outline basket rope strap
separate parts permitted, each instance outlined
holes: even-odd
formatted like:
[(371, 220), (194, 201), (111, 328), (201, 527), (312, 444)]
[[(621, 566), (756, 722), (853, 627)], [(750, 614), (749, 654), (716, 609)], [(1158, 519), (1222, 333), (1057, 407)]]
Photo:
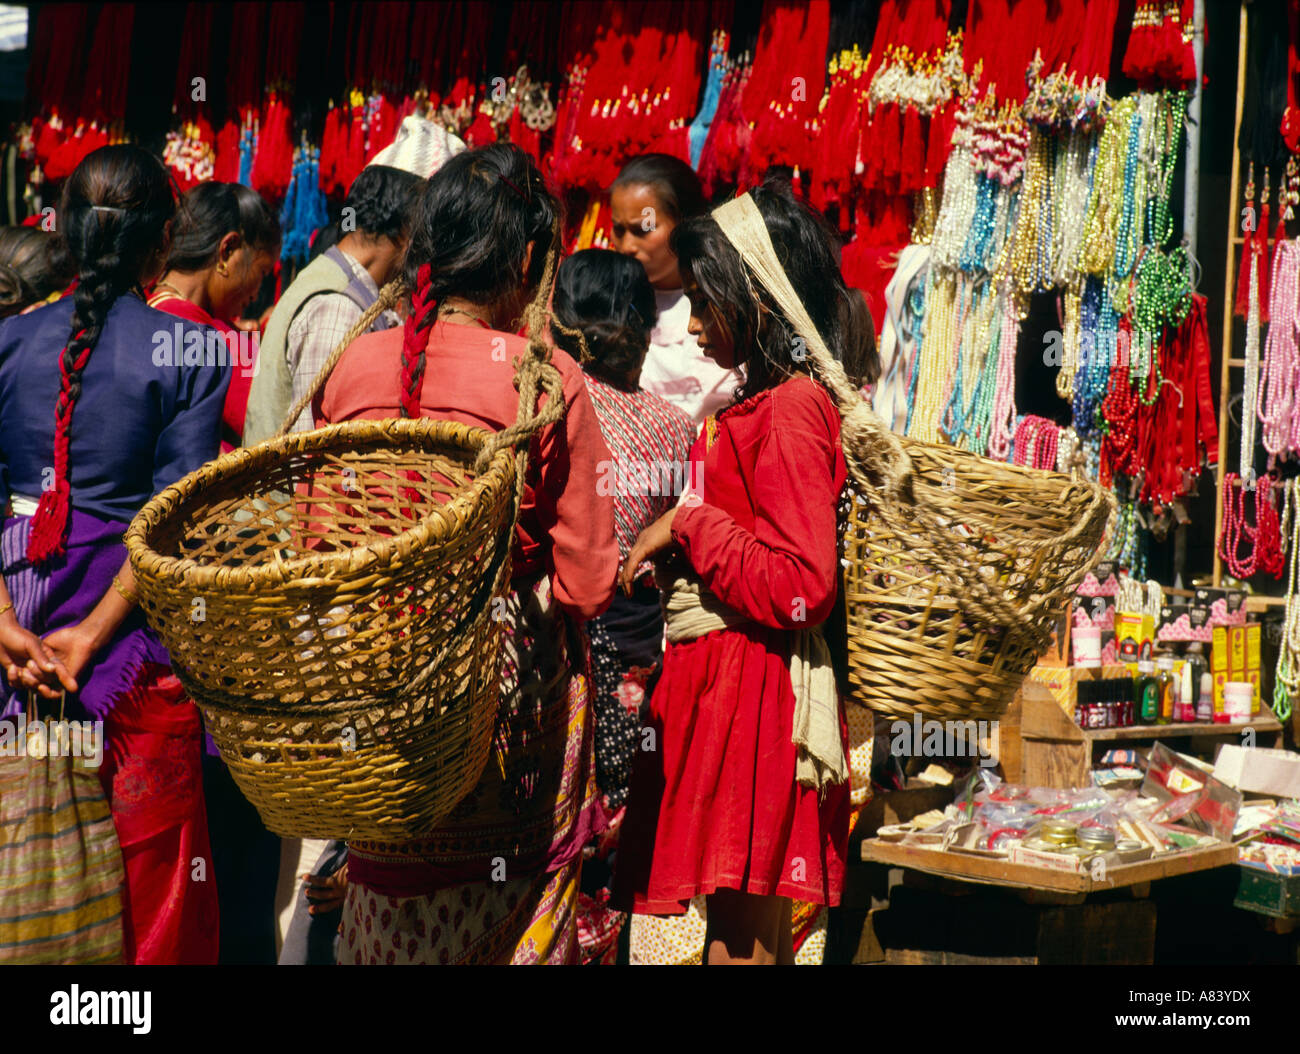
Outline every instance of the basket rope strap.
[[(952, 528), (960, 519), (953, 510), (937, 508), (916, 492), (911, 462), (898, 436), (884, 426), (826, 346), (779, 261), (761, 213), (750, 195), (746, 193), (715, 209), (711, 214), (759, 282), (775, 300), (802, 339), (816, 376), (834, 397), (842, 418), (841, 435), (848, 469), (867, 495), (879, 490), (878, 511), (894, 529), (912, 541), (914, 550), (934, 554), (936, 567), (962, 585), (955, 599), (969, 617), (1045, 645), (1049, 631), (1027, 606), (1016, 606), (997, 583), (990, 580), (969, 560)], [(908, 505), (914, 527), (896, 509)], [(1082, 533), (1090, 518), (1086, 517), (1071, 530)]]

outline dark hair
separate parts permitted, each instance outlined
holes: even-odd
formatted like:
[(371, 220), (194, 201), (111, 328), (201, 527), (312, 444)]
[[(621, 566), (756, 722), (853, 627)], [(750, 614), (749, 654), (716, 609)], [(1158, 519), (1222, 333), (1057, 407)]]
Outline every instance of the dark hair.
[(154, 263), (164, 241), (166, 225), (175, 215), (176, 203), (172, 179), (158, 158), (134, 145), (120, 144), (98, 148), (81, 161), (65, 183), (58, 218), (59, 235), (78, 271), (78, 284), (73, 296), (70, 338), (60, 357), (61, 385), (57, 402), (54, 447), (55, 486), (42, 495), (29, 537), (28, 558), (39, 564), (62, 550), (70, 506), (70, 490), (67, 477), (68, 436), (71, 417), (81, 389), (81, 377), (114, 301), (139, 284), (147, 267)]
[[(622, 387), (627, 385), (629, 375), (637, 371), (643, 363), (657, 315), (654, 291), (641, 264), (635, 258), (606, 249), (585, 249), (565, 259), (558, 270), (552, 305), (554, 320), (560, 325), (552, 327), (554, 343), (582, 363), (589, 372)], [(583, 341), (559, 327), (580, 331)], [(584, 341), (591, 361), (585, 361), (581, 350)]]
[(867, 384), (874, 384), (880, 375), (881, 365), (877, 347), (875, 324), (864, 293), (858, 289), (849, 287), (844, 305), (844, 342), (842, 362), (846, 373), (855, 387), (860, 388)]
[(65, 288), (75, 275), (67, 255), (56, 251), (57, 235), (33, 226), (0, 227), (0, 319), (15, 314)]
[(263, 251), (275, 255), (281, 243), (281, 228), (278, 218), (260, 194), (239, 183), (204, 182), (194, 187), (185, 194), (178, 209), (167, 267), (184, 273), (203, 270), (216, 264), (222, 239), (231, 232), (239, 234), (243, 243), (254, 252)]
[(426, 181), (407, 171), (384, 165), (367, 165), (351, 185), (344, 203), (344, 209), (353, 208), (356, 229), (374, 238), (386, 237), (398, 242), (409, 233), (414, 209), (420, 193), (426, 185)]
[[(494, 303), (523, 289), (533, 293), (541, 283), (548, 256), (559, 247), (560, 206), (529, 156), (513, 144), (497, 143), (455, 155), (428, 181), (416, 207), (403, 273), (412, 294), (412, 309), (408, 317), (403, 350), (402, 397), (406, 416), (418, 416), (428, 327), (435, 321), (437, 303), (452, 294), (480, 304)], [(529, 242), (535, 244), (525, 273), (524, 262)]]
[(341, 235), (337, 221), (325, 225), (317, 230), (310, 243), (309, 262), (325, 252), (338, 243)]
[(611, 193), (620, 186), (643, 185), (652, 187), (669, 218), (675, 223), (707, 213), (709, 207), (698, 175), (688, 164), (670, 154), (649, 153), (636, 156), (626, 161), (610, 188)]
[[(685, 279), (695, 283), (736, 348), (737, 362), (745, 365), (746, 380), (737, 392), (737, 399), (749, 398), (796, 373), (809, 371), (809, 358), (793, 353), (804, 346), (793, 327), (761, 284), (750, 275), (738, 252), (711, 216), (687, 220), (673, 231), (670, 243)], [(796, 198), (788, 182), (772, 178), (750, 192), (764, 220), (779, 261), (823, 341), (838, 359), (845, 344), (845, 305), (848, 295), (835, 253), (833, 236), (822, 216)]]

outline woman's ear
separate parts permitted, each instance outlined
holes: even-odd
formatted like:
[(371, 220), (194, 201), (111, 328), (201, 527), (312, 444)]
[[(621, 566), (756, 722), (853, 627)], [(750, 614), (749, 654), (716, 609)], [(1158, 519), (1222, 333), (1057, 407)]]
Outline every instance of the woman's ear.
[(228, 262), (242, 245), (242, 237), (238, 232), (232, 231), (224, 235), (219, 243), (218, 262)]

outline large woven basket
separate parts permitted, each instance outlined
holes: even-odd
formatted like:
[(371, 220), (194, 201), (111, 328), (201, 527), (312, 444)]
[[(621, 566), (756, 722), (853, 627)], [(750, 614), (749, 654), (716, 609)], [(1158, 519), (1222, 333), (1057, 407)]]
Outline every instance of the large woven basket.
[(500, 689), (500, 607), (492, 603), (509, 585), (517, 460), (510, 446), (499, 450), (477, 478), (469, 467), (491, 433), (448, 422), (419, 419), (353, 422), (286, 436), (223, 455), (159, 494), (142, 509), (125, 536), (145, 615), (171, 653), (175, 671), (199, 705), (233, 778), (273, 832), (294, 837), (406, 838), (428, 831), (475, 785), (487, 760)]
[[(902, 439), (913, 466), (911, 496), (886, 509), (862, 491), (850, 490), (843, 544), (849, 671), (852, 698), (877, 712), (906, 719), (917, 713), (947, 720), (991, 719), (1004, 711), (1049, 638), (1052, 620), (1100, 556), (1099, 544), (1114, 504), (1108, 493), (1085, 480), (996, 462), (953, 447)], [(984, 582), (1016, 616), (997, 620), (978, 608), (972, 586)], [(944, 531), (951, 549), (942, 553), (935, 545), (936, 530)]]

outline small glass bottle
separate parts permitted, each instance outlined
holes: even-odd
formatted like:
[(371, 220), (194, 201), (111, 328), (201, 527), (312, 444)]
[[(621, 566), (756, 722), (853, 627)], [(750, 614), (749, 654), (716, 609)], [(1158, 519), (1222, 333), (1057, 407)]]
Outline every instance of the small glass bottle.
[(1157, 661), (1158, 673), (1156, 679), (1158, 684), (1159, 700), (1158, 724), (1167, 724), (1172, 723), (1174, 716), (1174, 691), (1173, 660), (1171, 656), (1161, 656)]
[(1159, 684), (1153, 672), (1153, 664), (1149, 657), (1138, 661), (1138, 673), (1134, 681), (1134, 695), (1138, 721), (1143, 725), (1154, 725), (1158, 723), (1160, 712)]
[(1213, 675), (1208, 671), (1203, 671), (1200, 676), (1200, 686), (1196, 709), (1196, 718), (1198, 722), (1211, 723), (1213, 719)]

